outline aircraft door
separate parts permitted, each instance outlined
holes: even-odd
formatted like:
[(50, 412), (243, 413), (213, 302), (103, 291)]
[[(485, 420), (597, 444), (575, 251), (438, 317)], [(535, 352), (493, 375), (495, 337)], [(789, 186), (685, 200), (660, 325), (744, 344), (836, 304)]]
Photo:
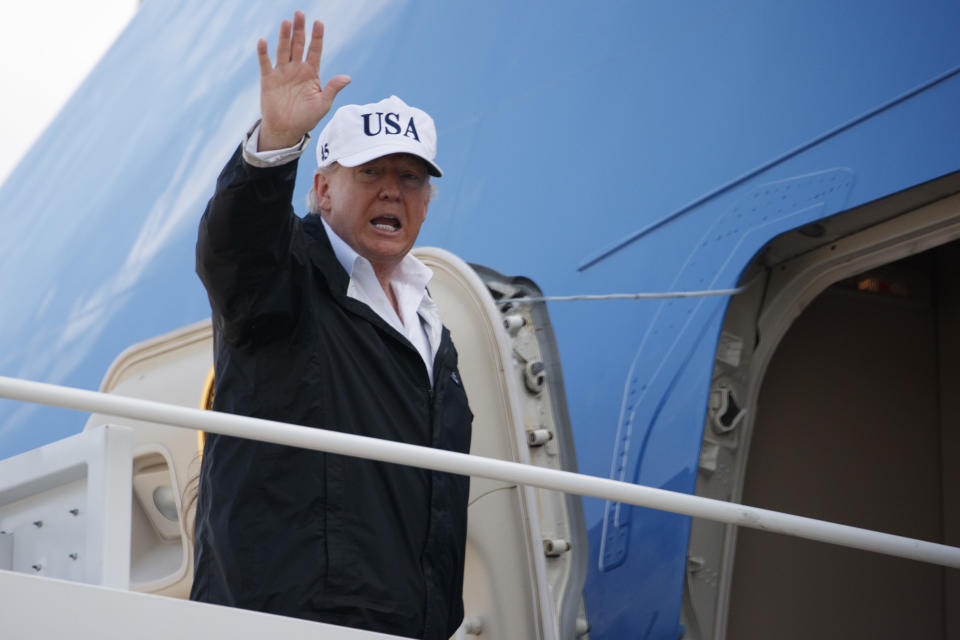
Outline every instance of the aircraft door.
[[(577, 471), (560, 367), (553, 335), (544, 304), (510, 303), (511, 298), (542, 295), (533, 283), (523, 278), (507, 278), (485, 267), (472, 267), (446, 251), (425, 247), (414, 252), (435, 274), (428, 287), (459, 352), (459, 367), (474, 416), (471, 454), (572, 471)], [(459, 635), (499, 638), (573, 639), (587, 637), (588, 627), (582, 601), (588, 549), (580, 497), (475, 477), (471, 479), (464, 593), (465, 623)]]

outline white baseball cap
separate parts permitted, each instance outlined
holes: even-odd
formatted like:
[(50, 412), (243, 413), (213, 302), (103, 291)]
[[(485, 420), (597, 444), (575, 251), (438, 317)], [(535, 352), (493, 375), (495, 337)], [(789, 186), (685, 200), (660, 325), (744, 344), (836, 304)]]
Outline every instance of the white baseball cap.
[(424, 159), (432, 176), (442, 177), (442, 171), (434, 161), (437, 147), (437, 137), (433, 119), (426, 112), (408, 105), (395, 95), (378, 102), (364, 105), (346, 105), (338, 109), (320, 133), (317, 142), (317, 159), (319, 167), (326, 167), (335, 162), (347, 167), (354, 167), (383, 156), (395, 153), (408, 153)]

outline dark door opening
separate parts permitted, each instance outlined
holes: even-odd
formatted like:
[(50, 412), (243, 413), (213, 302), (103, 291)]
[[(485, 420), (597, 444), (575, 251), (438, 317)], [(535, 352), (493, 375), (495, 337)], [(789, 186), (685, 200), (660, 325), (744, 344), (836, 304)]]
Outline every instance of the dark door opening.
[[(772, 358), (760, 392), (742, 499), (742, 503), (947, 544), (960, 545), (960, 400), (960, 242), (953, 242), (833, 285), (816, 298), (795, 321)], [(960, 571), (891, 557), (747, 529), (738, 530), (727, 632), (728, 639), (779, 638), (960, 639)]]

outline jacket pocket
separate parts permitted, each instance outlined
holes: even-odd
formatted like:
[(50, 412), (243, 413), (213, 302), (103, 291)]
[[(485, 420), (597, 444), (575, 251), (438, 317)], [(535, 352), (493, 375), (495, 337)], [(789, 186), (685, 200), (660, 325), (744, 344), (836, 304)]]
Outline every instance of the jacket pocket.
[(258, 539), (260, 547), (256, 552), (262, 560), (261, 589), (264, 597), (275, 601), (275, 612), (305, 610), (304, 606), (323, 594), (326, 587), (328, 568), (328, 551), (326, 527), (327, 491), (325, 476), (326, 454), (318, 452), (279, 445), (265, 445), (262, 461), (269, 470), (264, 475), (261, 489), (262, 501), (259, 514), (260, 524), (270, 532)]

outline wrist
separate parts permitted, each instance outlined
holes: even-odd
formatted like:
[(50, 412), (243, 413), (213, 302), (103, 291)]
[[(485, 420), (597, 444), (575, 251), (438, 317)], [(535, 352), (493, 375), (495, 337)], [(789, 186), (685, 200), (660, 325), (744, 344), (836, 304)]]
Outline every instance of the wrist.
[(257, 147), (258, 151), (271, 151), (291, 148), (297, 146), (303, 139), (304, 135), (302, 132), (280, 131), (274, 131), (261, 122)]

